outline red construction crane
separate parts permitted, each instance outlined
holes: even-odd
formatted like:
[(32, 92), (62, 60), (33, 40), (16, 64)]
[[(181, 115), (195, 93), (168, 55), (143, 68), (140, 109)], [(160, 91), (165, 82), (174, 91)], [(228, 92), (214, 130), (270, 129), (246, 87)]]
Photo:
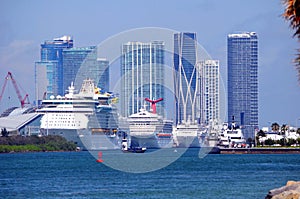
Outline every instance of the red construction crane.
[(156, 103), (157, 103), (163, 100), (163, 98), (160, 98), (156, 100), (150, 100), (149, 98), (145, 98), (145, 101), (147, 101), (151, 103), (151, 105), (152, 113), (156, 114)]
[(28, 95), (27, 93), (23, 99), (20, 92), (20, 91), (17, 85), (17, 83), (13, 77), (11, 72), (8, 72), (7, 76), (5, 77), (5, 81), (0, 94), (0, 103), (3, 96), (8, 80), (12, 80), (13, 85), (15, 89), (16, 93), (21, 104), (21, 107), (24, 108), (25, 104), (30, 104), (28, 96)]

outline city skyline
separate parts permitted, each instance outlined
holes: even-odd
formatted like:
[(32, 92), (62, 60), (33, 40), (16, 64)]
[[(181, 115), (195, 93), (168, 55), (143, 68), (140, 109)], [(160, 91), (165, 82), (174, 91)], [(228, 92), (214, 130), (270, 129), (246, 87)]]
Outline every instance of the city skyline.
[(41, 45), (41, 50), (40, 61), (35, 61), (35, 100), (32, 104), (40, 105), (43, 99), (48, 99), (52, 96), (64, 96), (72, 82), (74, 83), (76, 89), (80, 89), (84, 79), (90, 78), (95, 81), (95, 85), (103, 91), (109, 91), (109, 61), (98, 56), (97, 50), (97, 46), (75, 47), (74, 44), (73, 37), (64, 35), (64, 36), (45, 41)]
[(73, 41), (72, 37), (68, 36), (63, 37), (55, 38), (51, 40), (46, 40), (39, 46), (41, 47), (40, 52), (40, 61), (35, 61), (35, 94), (36, 98), (35, 99), (37, 105), (44, 97), (48, 98), (52, 95), (56, 96), (64, 94), (63, 89), (63, 49), (73, 48)]
[[(49, 13), (43, 12), (43, 8), (53, 5), (54, 1), (32, 1), (24, 2), (3, 0), (1, 4), (0, 21), (1, 28), (0, 49), (0, 85), (1, 77), (5, 77), (8, 71), (13, 73), (18, 82), (29, 95), (31, 102), (34, 98), (34, 61), (39, 59), (39, 45), (44, 39), (67, 34), (71, 34), (76, 40), (76, 46), (87, 46), (94, 45), (103, 41), (110, 36), (132, 28), (153, 26), (169, 28), (179, 31), (192, 31), (198, 33), (198, 42), (205, 48), (212, 58), (220, 60), (220, 71), (223, 82), (226, 82), (226, 37), (229, 33), (241, 30), (253, 31), (257, 32), (260, 38), (260, 46), (259, 55), (260, 59), (259, 76), (259, 114), (260, 126), (269, 126), (273, 121), (281, 124), (285, 123), (293, 125), (299, 124), (299, 108), (300, 88), (293, 62), (298, 44), (296, 39), (292, 38), (293, 32), (286, 21), (280, 16), (283, 12), (283, 7), (280, 1), (255, 1), (239, 3), (233, 0), (223, 2), (217, 1), (192, 1), (188, 4), (179, 1), (143, 2), (134, 1), (130, 4), (123, 2), (110, 2), (92, 2), (88, 4), (78, 1), (72, 1), (56, 2), (60, 5), (56, 11), (57, 15), (50, 17)], [(0, 107), (3, 111), (3, 103), (12, 105), (19, 104), (17, 100), (13, 101), (14, 93), (10, 91), (11, 97), (9, 102), (7, 95), (2, 101)], [(156, 14), (151, 17), (139, 7), (149, 11), (155, 8)], [(75, 14), (82, 11), (92, 13), (94, 17)], [(174, 13), (175, 10), (182, 10), (183, 14), (179, 16)], [(70, 4), (74, 5), (74, 11), (67, 10)], [(188, 23), (191, 18), (200, 23)], [(104, 7), (111, 11), (99, 12)], [(125, 10), (131, 11), (124, 15)], [(217, 13), (213, 17), (210, 13)], [(99, 22), (102, 26), (96, 26)], [(249, 9), (241, 9), (245, 7)]]

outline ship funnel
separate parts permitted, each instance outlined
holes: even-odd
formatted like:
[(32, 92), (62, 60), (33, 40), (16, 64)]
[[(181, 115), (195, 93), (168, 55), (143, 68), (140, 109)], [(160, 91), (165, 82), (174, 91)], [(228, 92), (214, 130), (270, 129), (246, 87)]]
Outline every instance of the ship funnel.
[(145, 98), (145, 101), (147, 101), (151, 103), (151, 105), (152, 113), (156, 114), (156, 103), (157, 103), (163, 100), (163, 98), (160, 98), (156, 100), (150, 100), (149, 98)]

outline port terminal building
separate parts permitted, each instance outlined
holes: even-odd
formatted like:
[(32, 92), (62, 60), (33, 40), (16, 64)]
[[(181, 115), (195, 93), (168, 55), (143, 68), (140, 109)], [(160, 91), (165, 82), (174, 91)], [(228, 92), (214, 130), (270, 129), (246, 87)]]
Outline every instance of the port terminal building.
[(42, 114), (35, 113), (33, 108), (24, 108), (12, 107), (3, 112), (0, 117), (0, 126), (1, 132), (4, 128), (9, 132), (9, 136), (14, 135), (20, 135), (25, 136), (32, 135), (36, 135), (40, 134), (40, 120), (42, 116)]

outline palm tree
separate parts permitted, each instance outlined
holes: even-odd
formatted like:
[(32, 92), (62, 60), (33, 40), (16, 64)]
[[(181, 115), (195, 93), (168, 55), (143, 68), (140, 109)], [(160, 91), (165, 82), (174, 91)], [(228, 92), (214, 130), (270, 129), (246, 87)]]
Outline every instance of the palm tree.
[(266, 137), (266, 135), (264, 131), (262, 130), (260, 130), (257, 134), (258, 137)]
[(280, 128), (280, 125), (279, 124), (275, 122), (275, 124), (274, 122), (271, 126), (273, 132), (278, 132)]
[[(290, 27), (295, 30), (294, 37), (298, 37), (298, 41), (300, 41), (300, 0), (283, 0), (283, 3), (285, 7), (285, 12), (284, 10), (283, 16), (286, 20), (290, 22)], [(296, 67), (298, 71), (298, 77), (300, 82), (300, 49), (298, 49), (298, 54), (295, 60)]]
[(289, 127), (285, 124), (283, 124), (281, 127), (281, 134), (284, 135), (286, 134), (286, 130), (287, 132)]
[(263, 145), (263, 142), (260, 142), (260, 138), (262, 137), (266, 137), (266, 135), (264, 131), (263, 130), (259, 130), (256, 135), (255, 139), (256, 141), (256, 145), (258, 146), (259, 145)]

